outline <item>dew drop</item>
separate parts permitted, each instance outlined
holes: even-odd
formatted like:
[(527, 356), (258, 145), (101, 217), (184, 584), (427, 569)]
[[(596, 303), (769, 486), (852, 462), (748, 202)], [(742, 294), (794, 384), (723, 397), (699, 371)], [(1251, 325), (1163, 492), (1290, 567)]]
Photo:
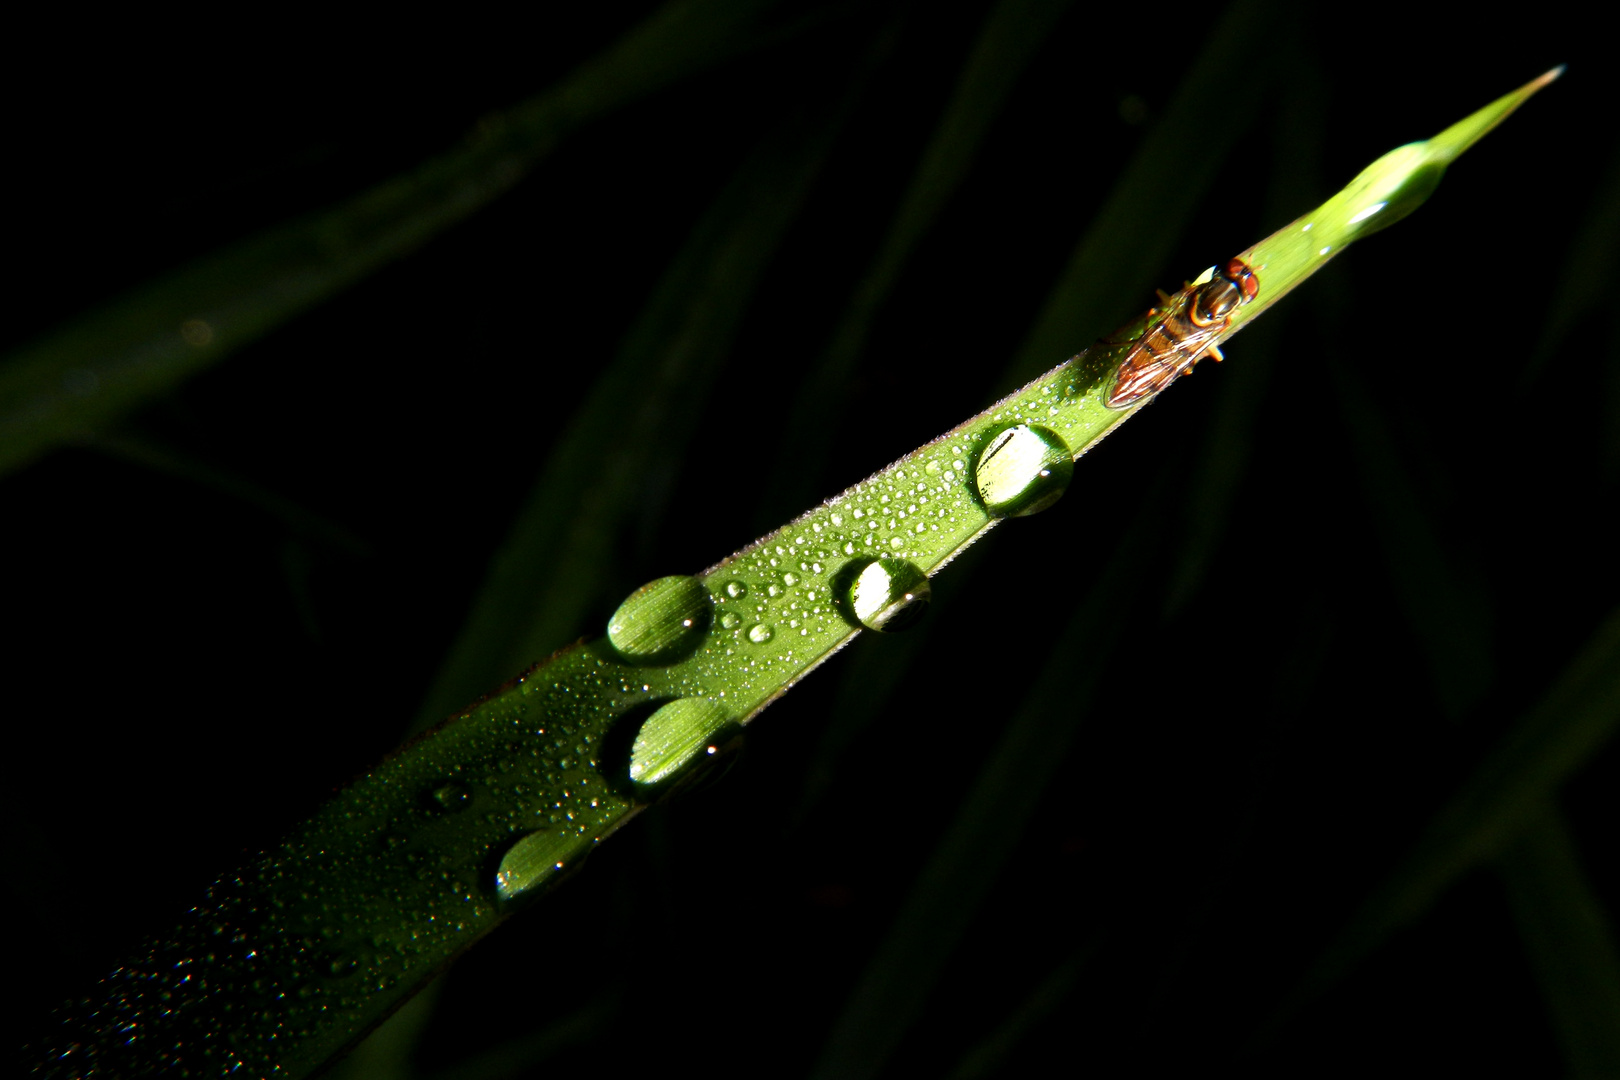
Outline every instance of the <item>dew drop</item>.
[(548, 830), (528, 834), (518, 839), (507, 851), (500, 861), (495, 876), (495, 893), (502, 902), (514, 901), (530, 893), (561, 870), (580, 842), (580, 838), (563, 832)]
[(706, 588), (696, 577), (672, 576), (655, 580), (639, 589), (624, 601), (608, 622), (608, 637), (615, 649), (629, 662), (646, 664), (669, 663), (688, 655), (700, 645), (712, 618), (712, 604)]
[(783, 579), (785, 584), (790, 587), (798, 584), (800, 579), (798, 574), (790, 572), (785, 574)]
[(986, 445), (975, 466), (975, 487), (987, 511), (997, 517), (1025, 516), (1048, 508), (1062, 496), (1073, 474), (1072, 454), (1063, 439), (1050, 429), (1037, 425), (1020, 424), (1000, 432)]
[(746, 597), (748, 593), (748, 589), (746, 584), (739, 580), (734, 580), (729, 582), (724, 586), (724, 590), (728, 597), (738, 599)]
[(756, 644), (763, 644), (769, 642), (774, 634), (773, 628), (769, 625), (761, 623), (753, 626), (748, 632), (749, 639)]
[(899, 558), (884, 558), (853, 564), (838, 576), (843, 609), (862, 626), (880, 632), (895, 632), (909, 628), (919, 620), (931, 600), (931, 587), (926, 575), (915, 563)]
[(741, 616), (736, 613), (727, 611), (721, 617), (721, 624), (724, 629), (729, 630), (734, 630), (739, 626), (742, 620)]
[(670, 702), (657, 710), (642, 725), (632, 746), (628, 777), (641, 791), (657, 787), (672, 779), (690, 763), (711, 756), (710, 750), (717, 734), (731, 723), (727, 710), (713, 698), (687, 697)]
[(472, 796), (470, 789), (463, 783), (452, 781), (432, 790), (431, 797), (433, 804), (441, 810), (454, 811), (462, 809), (470, 803)]

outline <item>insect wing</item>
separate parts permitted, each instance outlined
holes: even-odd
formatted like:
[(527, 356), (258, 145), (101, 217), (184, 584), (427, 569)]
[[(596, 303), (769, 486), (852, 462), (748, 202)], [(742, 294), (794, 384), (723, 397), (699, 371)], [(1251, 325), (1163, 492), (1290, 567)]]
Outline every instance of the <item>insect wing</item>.
[(1105, 402), (1109, 408), (1123, 408), (1161, 391), (1177, 378), (1191, 369), (1224, 327), (1224, 322), (1205, 328), (1194, 327), (1184, 314), (1197, 295), (1197, 290), (1189, 286), (1176, 295), (1166, 307), (1162, 316), (1137, 340), (1118, 366), (1114, 387)]

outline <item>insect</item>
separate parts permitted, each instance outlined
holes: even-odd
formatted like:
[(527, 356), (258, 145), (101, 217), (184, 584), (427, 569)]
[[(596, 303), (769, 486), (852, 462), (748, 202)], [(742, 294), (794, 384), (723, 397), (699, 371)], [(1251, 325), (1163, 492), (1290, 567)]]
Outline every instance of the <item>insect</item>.
[[(1172, 296), (1158, 293), (1165, 308), (1150, 310), (1149, 317), (1159, 317), (1144, 334), (1129, 343), (1130, 349), (1116, 369), (1113, 388), (1104, 402), (1110, 408), (1123, 408), (1163, 390), (1178, 377), (1189, 372), (1206, 355), (1218, 361), (1224, 357), (1214, 343), (1227, 328), (1233, 310), (1254, 299), (1260, 286), (1253, 270), (1242, 259), (1232, 258), (1221, 274), (1207, 274)], [(1122, 341), (1105, 339), (1105, 344), (1126, 344)]]

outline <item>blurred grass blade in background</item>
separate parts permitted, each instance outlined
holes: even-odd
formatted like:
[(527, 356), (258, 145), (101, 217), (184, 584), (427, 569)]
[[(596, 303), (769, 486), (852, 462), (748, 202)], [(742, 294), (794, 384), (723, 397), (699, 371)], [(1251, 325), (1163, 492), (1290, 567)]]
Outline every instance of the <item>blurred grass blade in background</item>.
[(467, 620), (418, 715), (415, 731), (430, 725), (577, 633), (593, 610), (611, 602), (617, 564), (602, 554), (632, 546), (631, 525), (655, 511), (651, 479), (663, 476), (659, 462), (678, 460), (702, 414), (697, 406), (708, 393), (762, 276), (820, 171), (821, 164), (872, 70), (887, 52), (898, 26), (892, 19), (859, 61), (854, 77), (820, 95), (822, 103), (781, 119), (752, 154), (701, 220), (548, 461), (491, 567)]
[(324, 214), (283, 226), (187, 266), (0, 359), (0, 475), (145, 405), (184, 380), (406, 254), (510, 189), (570, 131), (627, 102), (737, 54), (766, 35), (761, 21), (775, 0), (673, 0), (605, 52), (582, 65), (557, 88), (527, 103), (484, 119), (465, 146), (385, 183)]
[(1287, 6), (1274, 0), (1241, 0), (1230, 7), (1198, 46), (1198, 58), (1160, 118), (1154, 124), (1081, 239), (1020, 350), (996, 383), (999, 392), (1024, 382), (1081, 341), (1089, 341), (1106, 331), (1124, 311), (1132, 310), (1159, 283), (1168, 255), (1220, 173), (1226, 157), (1255, 118), (1271, 87), (1266, 56), (1287, 15)]
[[(1191, 170), (1181, 185), (1147, 187), (1163, 199), (1159, 203), (1143, 196), (1143, 180), (1179, 154), (1178, 141), (1190, 130), (1204, 130), (1200, 147), (1218, 164), (1242, 133), (1242, 121), (1209, 126), (1210, 102), (1220, 99), (1222, 88), (1243, 77), (1267, 41), (1256, 28), (1270, 25), (1264, 14), (1268, 0), (1243, 0), (1212, 29), (1195, 65), (1116, 182), (1108, 200), (1071, 255), (1068, 269), (1047, 297), (1037, 337), (1053, 338), (1051, 349), (1034, 359), (1028, 348), (1006, 365), (995, 382), (999, 386), (1016, 386), (1079, 341), (1088, 340), (1150, 289), (1154, 269), (1145, 270), (1140, 287), (1128, 295), (1112, 280), (1075, 290), (1076, 275), (1096, 266), (1131, 266), (1140, 241), (1168, 249), (1218, 173), (1215, 168)], [(799, 812), (802, 817), (830, 779), (837, 757), (865, 726), (889, 707), (892, 694), (905, 684), (913, 664), (926, 655), (927, 638), (936, 619), (879, 652), (865, 651), (852, 658), (832, 720), (814, 754)], [(891, 259), (898, 261), (911, 241), (921, 207), (931, 206), (947, 181), (940, 173), (950, 158), (930, 148), (891, 230), (885, 251), (869, 274), (845, 315), (816, 379), (818, 388), (833, 384), (833, 372), (850, 360), (840, 349), (858, 349), (870, 314), (865, 305), (879, 302)], [(984, 68), (991, 56), (1009, 63), (1006, 19), (1018, 13), (1011, 3), (992, 13), (947, 113), (935, 131), (935, 143), (984, 108), (983, 99), (993, 91), (1006, 92), (1007, 75), (992, 81)], [(1116, 302), (1109, 313), (1089, 291), (1094, 286)], [(956, 571), (959, 584), (975, 574), (976, 560)]]
[(801, 386), (781, 430), (778, 457), (784, 464), (759, 511), (758, 527), (763, 529), (816, 497), (829, 446), (814, 435), (837, 412), (836, 403), (854, 371), (877, 314), (897, 282), (906, 261), (966, 177), (989, 131), (1021, 76), (1072, 0), (1001, 0), (989, 13), (878, 251), (860, 279), (818, 364)]
[[(1491, 689), (1494, 672), (1489, 605), (1480, 587), (1454, 569), (1473, 561), (1448, 552), (1409, 477), (1434, 471), (1403, 468), (1373, 399), (1346, 362), (1328, 344), (1329, 360), (1362, 474), (1363, 489), (1382, 536), (1391, 573), (1428, 660), (1439, 710), (1450, 723), (1460, 723), (1479, 706)], [(1620, 977), (1610, 931), (1581, 869), (1574, 842), (1551, 805), (1529, 815), (1524, 832), (1496, 858), (1496, 868), (1504, 881), (1529, 956), (1572, 1075), (1597, 1077), (1620, 1073)], [(1354, 310), (1343, 273), (1335, 288), (1318, 293), (1317, 305), (1334, 310), (1327, 321), (1331, 326)]]
[(1497, 862), (1518, 927), (1570, 1075), (1585, 1080), (1620, 1075), (1620, 959), (1610, 921), (1587, 876), (1568, 825), (1552, 801), (1531, 811), (1517, 839), (1500, 852)]
[(1164, 533), (1167, 478), (1162, 478), (1134, 523), (1127, 529), (1113, 557), (1096, 572), (1069, 625), (1053, 645), (1048, 662), (1031, 678), (1018, 680), (1027, 689), (944, 836), (936, 846), (890, 930), (847, 1001), (810, 1076), (815, 1080), (865, 1080), (878, 1075), (926, 1004), (927, 998), (1043, 795), (1065, 757), (1139, 593), (1136, 586), (1152, 563)]
[(1376, 894), (1372, 896), (1321, 959), (1287, 1009), (1288, 1014), (1338, 980), (1380, 942), (1427, 911), (1446, 888), (1467, 872), (1516, 842), (1564, 782), (1610, 740), (1620, 719), (1620, 613), (1617, 609), (1597, 630), (1536, 706), (1505, 734), (1465, 785), (1428, 824), (1412, 853)]

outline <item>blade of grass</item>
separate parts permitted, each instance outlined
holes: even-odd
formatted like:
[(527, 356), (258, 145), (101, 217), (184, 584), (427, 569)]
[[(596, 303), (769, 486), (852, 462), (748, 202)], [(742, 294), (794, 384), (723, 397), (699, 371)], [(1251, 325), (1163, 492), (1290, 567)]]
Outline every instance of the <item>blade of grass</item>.
[[(1220, 159), (1235, 142), (1252, 113), (1212, 123), (1211, 103), (1248, 65), (1252, 50), (1260, 50), (1273, 8), (1263, 1), (1236, 4), (1222, 19), (1163, 116), (1127, 168), (1052, 293), (1033, 334), (1001, 378), (1004, 383), (1017, 382), (1018, 375), (1069, 351), (1076, 340), (1089, 340), (1129, 305), (1129, 295), (1115, 281), (1115, 266), (1138, 267), (1142, 279), (1133, 291), (1148, 292), (1154, 268), (1134, 259), (1142, 236), (1159, 265), (1213, 178)], [(947, 834), (835, 1026), (816, 1069), (816, 1076), (873, 1075), (897, 1045), (907, 1023), (918, 1014), (953, 945), (993, 876), (984, 859), (994, 864), (1016, 840), (1023, 822), (1014, 814), (993, 850), (976, 853), (968, 842), (971, 828), (963, 817)], [(997, 756), (987, 765), (971, 800), (997, 798), (1000, 754), (1017, 755), (1015, 735), (1009, 731)], [(1188, 176), (1179, 168), (1188, 131), (1197, 131), (1213, 164)], [(935, 891), (941, 881), (970, 878), (975, 888), (952, 899)], [(926, 947), (915, 928), (919, 917), (946, 919)], [(894, 655), (887, 666), (894, 685), (900, 685), (895, 668), (907, 657)], [(868, 715), (877, 716), (881, 702), (868, 696)], [(934, 912), (934, 905), (961, 904), (949, 912)], [(1161, 170), (1177, 172), (1175, 183), (1166, 182)]]
[(1620, 144), (1616, 145), (1590, 209), (1573, 233), (1576, 246), (1564, 264), (1562, 277), (1553, 299), (1546, 325), (1520, 377), (1519, 393), (1526, 393), (1535, 386), (1552, 357), (1565, 342), (1579, 320), (1608, 301), (1620, 244)]
[(826, 442), (811, 436), (836, 410), (832, 407), (855, 367), (877, 314), (898, 279), (909, 256), (966, 177), (988, 132), (1020, 77), (1073, 0), (1001, 0), (989, 14), (878, 251), (860, 279), (819, 363), (798, 391), (778, 444), (783, 465), (760, 509), (761, 529), (814, 499), (826, 456)]
[(1512, 844), (1564, 782), (1608, 741), (1620, 719), (1620, 609), (1602, 623), (1540, 701), (1507, 732), (1468, 781), (1427, 826), (1413, 852), (1369, 900), (1319, 960), (1290, 1001), (1275, 1015), (1258, 1037), (1264, 1042), (1299, 1008), (1335, 983), (1379, 942), (1425, 913), (1452, 882)]
[(105, 425), (409, 252), (507, 191), (570, 131), (636, 98), (739, 53), (763, 35), (759, 25), (774, 0), (673, 0), (550, 92), (481, 123), (470, 143), (322, 214), (293, 222), (195, 262), (59, 329), (0, 360), (0, 475), (21, 467), (47, 451)]
[(325, 1074), (326, 1080), (407, 1080), (414, 1075), (413, 1061), (416, 1050), (443, 991), (443, 979), (431, 983), (361, 1041), (351, 1053)]
[[(1399, 458), (1373, 399), (1342, 357), (1331, 355), (1330, 366), (1367, 500), (1406, 614), (1424, 648), (1436, 697), (1446, 718), (1457, 724), (1486, 697), (1494, 677), (1487, 602), (1480, 588), (1452, 571), (1458, 560), (1448, 552)], [(1557, 814), (1544, 808), (1530, 814), (1528, 830), (1497, 859), (1497, 869), (1507, 887), (1524, 942), (1540, 978), (1544, 999), (1574, 1075), (1611, 1075), (1620, 1068), (1615, 1039), (1588, 1037), (1606, 1027), (1620, 1033), (1620, 999), (1590, 995), (1590, 988), (1620, 985), (1612, 947), (1568, 951), (1573, 942), (1609, 941), (1607, 925), (1582, 876), (1571, 838)], [(1346, 325), (1352, 306), (1349, 290), (1341, 280), (1333, 290), (1320, 290), (1316, 304), (1326, 312), (1328, 325)]]
[(1571, 1077), (1585, 1080), (1620, 1075), (1620, 958), (1606, 911), (1591, 889), (1569, 829), (1555, 805), (1549, 802), (1532, 810), (1518, 838), (1501, 852), (1497, 865)]
[[(1427, 659), (1431, 682), (1443, 716), (1457, 724), (1483, 698), (1494, 679), (1489, 605), (1478, 588), (1455, 573), (1456, 560), (1446, 549), (1423, 507), (1423, 497), (1408, 480), (1408, 471), (1395, 453), (1392, 437), (1364, 385), (1330, 342), (1323, 347), (1330, 353), (1329, 367), (1353, 448), (1364, 495), (1402, 605)], [(1347, 274), (1339, 271), (1331, 289), (1318, 290), (1315, 299), (1326, 327), (1344, 326), (1343, 316), (1352, 309)]]
[[(1271, 0), (1242, 0), (1231, 7), (1209, 34), (1199, 56), (1159, 120), (1152, 127), (1084, 235), (1017, 356), (1002, 374), (997, 387), (1017, 386), (1080, 343), (1095, 340), (1152, 291), (1177, 239), (1182, 235), (1234, 145), (1258, 114), (1259, 102), (1266, 98), (1268, 46), (1286, 7)], [(1228, 93), (1234, 84), (1247, 87), (1243, 94)]]
[[(611, 590), (622, 587), (601, 552), (616, 549), (629, 522), (647, 512), (642, 481), (655, 461), (677, 458), (703, 414), (699, 407), (728, 352), (760, 279), (818, 175), (826, 155), (870, 75), (889, 48), (897, 26), (892, 23), (877, 36), (853, 78), (825, 97), (830, 104), (781, 124), (763, 140), (706, 213), (550, 457), (493, 562), (469, 616), (420, 710), (414, 730), (424, 729), (557, 644), (578, 635), (589, 613), (612, 600)], [(635, 414), (627, 416), (625, 402), (635, 401)]]
[[(825, 156), (876, 63), (887, 50), (887, 37), (882, 34), (849, 84), (825, 96), (832, 103), (778, 127), (756, 147), (694, 229), (556, 449), (499, 549), (463, 628), (436, 677), (411, 729), (420, 732), (533, 657), (572, 635), (616, 583), (600, 553), (615, 548), (627, 525), (646, 510), (639, 482), (654, 459), (677, 454), (701, 416), (700, 404), (729, 349), (759, 280), (818, 175)], [(505, 1063), (538, 1060), (534, 1054), (557, 1043), (554, 1032), (524, 1038), (454, 1072), (475, 1075), (478, 1068), (509, 1069)], [(406, 1022), (392, 1017), (377, 1034), (391, 1039), (405, 1024), (424, 1024), (431, 1014), (417, 1009)], [(642, 404), (636, 423), (626, 427), (623, 402), (634, 399)], [(612, 445), (614, 459), (604, 463), (600, 450)]]
[(1099, 942), (1094, 939), (1085, 943), (1049, 974), (1006, 1018), (998, 1027), (970, 1050), (948, 1076), (948, 1080), (975, 1080), (995, 1074), (1028, 1033), (1057, 1011), (1073, 987), (1082, 968), (1097, 948)]
[[(1180, 611), (1200, 586), (1226, 529), (1233, 502), (1252, 455), (1253, 433), (1275, 364), (1287, 315), (1277, 316), (1245, 340), (1241, 362), (1223, 374), (1217, 403), (1204, 445), (1194, 461), (1180, 543), (1164, 601), (1167, 620)], [(1320, 198), (1327, 95), (1318, 67), (1311, 62), (1311, 48), (1296, 24), (1289, 25), (1278, 39), (1289, 61), (1284, 78), (1290, 89), (1275, 120), (1265, 213), (1267, 223), (1284, 219)]]
[(811, 1073), (814, 1079), (863, 1080), (879, 1073), (925, 1005), (927, 997), (1020, 836), (1072, 742), (1132, 605), (1137, 599), (1138, 570), (1149, 564), (1163, 515), (1167, 482), (1160, 481), (1051, 650), (1049, 657), (1000, 736), (996, 746), (847, 1001)]
[(134, 436), (115, 434), (87, 436), (80, 444), (104, 454), (211, 489), (260, 510), (283, 524), (289, 531), (350, 555), (364, 557), (371, 553), (371, 546), (347, 528), (237, 474)]
[(568, 1048), (596, 1040), (607, 1031), (618, 1008), (617, 995), (609, 995), (532, 1033), (497, 1045), (477, 1057), (431, 1075), (429, 1080), (508, 1080), (533, 1074), (535, 1068)]
[[(155, 938), (61, 1011), (45, 1042), (32, 1048), (41, 1075), (173, 1073), (179, 1070), (280, 1072), (290, 1078), (314, 1072), (518, 907), (543, 896), (603, 840), (666, 790), (660, 782), (697, 776), (724, 740), (855, 636), (865, 597), (843, 574), (875, 567), (885, 603), (913, 604), (913, 588), (1006, 517), (1040, 508), (1060, 493), (1073, 460), (1135, 411), (1105, 407), (1112, 344), (1100, 356), (1067, 362), (931, 442), (696, 576), (665, 577), (625, 599), (604, 637), (557, 654), (356, 779), (270, 851), (217, 882), (170, 933)], [(1075, 682), (1059, 672), (1072, 649), (1062, 647), (1038, 685), (1054, 723), (1015, 725), (1006, 761), (1023, 761), (1030, 743), (1060, 748), (1069, 738), (1059, 702), (1074, 702)], [(987, 796), (1013, 795), (1004, 821), (983, 821), (990, 840), (1015, 834), (1042, 785), (985, 776)], [(1121, 628), (1084, 618), (1094, 608), (1115, 611), (1104, 587), (1070, 627), (1079, 644), (1095, 636), (1099, 653)], [(969, 895), (982, 895), (982, 858), (971, 868), (948, 846), (939, 861), (943, 878), (970, 875)], [(1058, 766), (1060, 754), (1047, 752), (1032, 762), (1037, 780)], [(1129, 594), (1128, 585), (1103, 574), (1103, 584)], [(920, 971), (944, 963), (943, 954), (923, 959)]]

